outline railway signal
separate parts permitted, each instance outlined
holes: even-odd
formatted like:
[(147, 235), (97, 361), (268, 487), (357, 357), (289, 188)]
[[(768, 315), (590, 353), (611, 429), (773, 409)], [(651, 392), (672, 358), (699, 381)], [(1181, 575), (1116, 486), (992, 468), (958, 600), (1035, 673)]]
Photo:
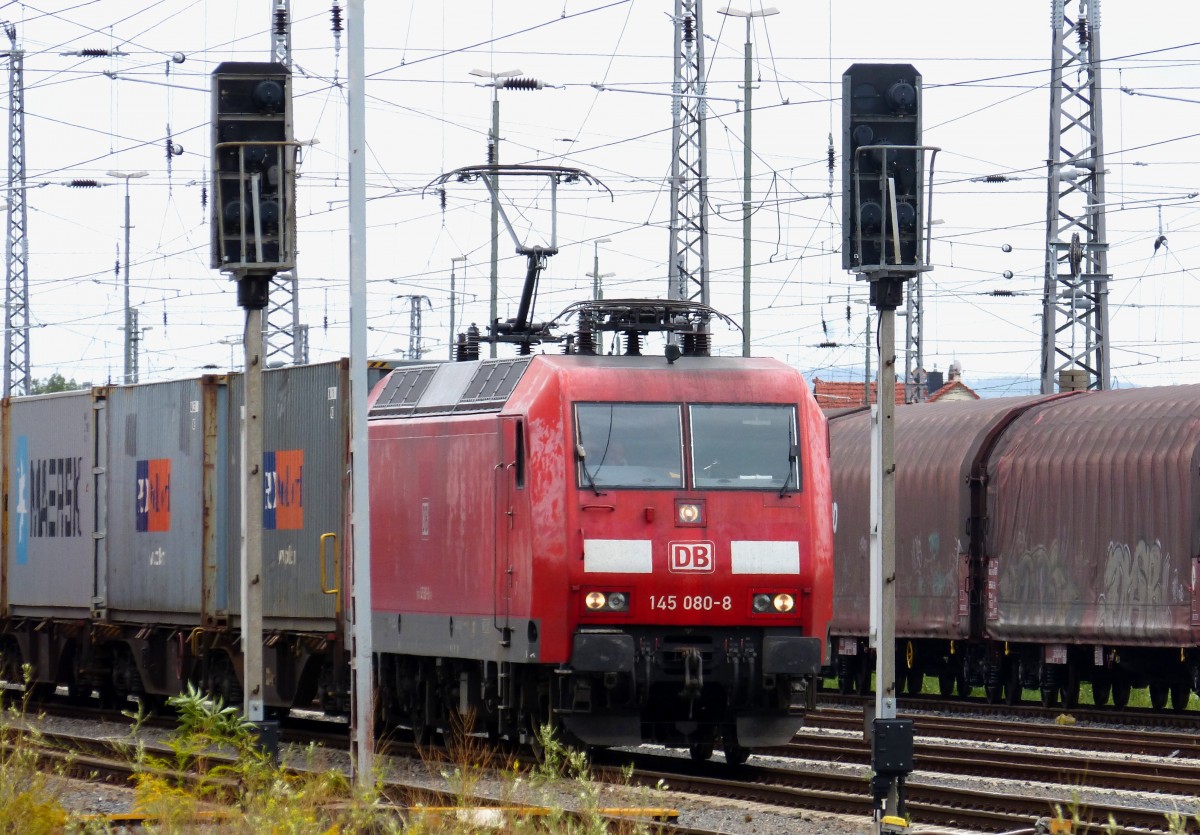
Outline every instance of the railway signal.
[(290, 73), (284, 64), (265, 62), (224, 62), (212, 74), (212, 149), (213, 192), (211, 226), (211, 267), (233, 274), (238, 286), (238, 304), (246, 311), (243, 341), (245, 350), (244, 409), (241, 430), (242, 499), (240, 623), (243, 664), (244, 717), (259, 729), (265, 750), (274, 755), (278, 746), (278, 722), (264, 720), (263, 611), (263, 378), (264, 309), (268, 305), (271, 282), (275, 274), (295, 267), (295, 143), (293, 139)]
[(239, 304), (245, 308), (266, 306), (270, 275), (295, 267), (295, 143), (292, 138), (291, 74), (285, 65), (265, 62), (224, 62), (212, 73), (212, 157), (213, 179), (211, 267), (235, 274), (239, 282)]
[(924, 154), (930, 150), (930, 172), (937, 150), (921, 146), (921, 75), (909, 64), (854, 64), (843, 74), (843, 268), (870, 282), (870, 301), (879, 311), (878, 403), (872, 410), (871, 634), (876, 651), (876, 695), (874, 715), (866, 725), (872, 741), (873, 792), (877, 833), (904, 830), (904, 779), (911, 772), (912, 724), (896, 718), (896, 660), (889, 648), (894, 644), (896, 599), (895, 568), (895, 457), (894, 452), (895, 310), (904, 300), (905, 282), (928, 270), (927, 236), (922, 233), (927, 215)]

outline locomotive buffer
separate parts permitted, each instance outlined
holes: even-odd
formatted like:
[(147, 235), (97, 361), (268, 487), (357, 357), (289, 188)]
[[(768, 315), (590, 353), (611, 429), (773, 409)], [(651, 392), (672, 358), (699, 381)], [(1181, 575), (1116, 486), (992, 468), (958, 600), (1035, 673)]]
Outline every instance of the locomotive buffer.
[[(870, 553), (871, 583), (871, 638), (876, 654), (875, 715), (867, 718), (866, 729), (871, 742), (873, 776), (871, 781), (876, 832), (905, 832), (904, 781), (913, 770), (913, 721), (896, 717), (895, 622), (895, 457), (894, 452), (895, 310), (903, 301), (906, 281), (930, 269), (928, 224), (931, 213), (933, 161), (939, 149), (921, 145), (921, 75), (908, 64), (854, 64), (843, 74), (843, 268), (870, 282), (870, 302), (879, 312), (879, 343), (877, 405), (873, 408)], [(925, 153), (930, 154), (928, 189), (924, 182)]]
[(244, 673), (244, 716), (259, 729), (264, 748), (274, 756), (278, 749), (278, 723), (264, 719), (263, 664), (263, 524), (261, 498), (263, 447), (263, 319), (273, 275), (295, 267), (295, 164), (297, 143), (293, 142), (290, 72), (284, 64), (260, 62), (224, 62), (212, 72), (212, 134), (211, 267), (230, 274), (237, 281), (238, 303), (246, 312), (243, 344), (245, 348), (244, 407), (241, 437), (242, 474), (240, 628)]

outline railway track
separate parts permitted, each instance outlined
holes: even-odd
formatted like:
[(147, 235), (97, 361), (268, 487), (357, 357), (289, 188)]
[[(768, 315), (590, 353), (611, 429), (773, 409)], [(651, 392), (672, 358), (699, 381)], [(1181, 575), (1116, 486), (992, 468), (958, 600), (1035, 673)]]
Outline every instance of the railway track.
[[(1181, 733), (1123, 734), (1115, 730), (1076, 726), (1070, 728), (964, 717), (915, 716), (918, 737), (938, 737), (917, 742), (917, 772), (907, 786), (908, 810), (916, 822), (980, 832), (1005, 832), (1031, 826), (1037, 818), (1052, 814), (1056, 805), (1067, 810), (1078, 787), (1138, 791), (1183, 799), (1195, 796), (1200, 780), (1200, 758), (1193, 739)], [(656, 788), (662, 781), (672, 790), (716, 801), (731, 799), (770, 807), (869, 817), (871, 808), (866, 786), (870, 755), (861, 739), (842, 730), (861, 730), (862, 715), (848, 708), (823, 708), (810, 714), (809, 728), (788, 746), (768, 752), (795, 762), (767, 766), (762, 756), (735, 770), (720, 761), (702, 763), (640, 749), (630, 752), (602, 752), (595, 757), (597, 776), (621, 782), (620, 765), (634, 764), (632, 783)], [(1085, 819), (1104, 824), (1111, 814), (1123, 831), (1167, 831), (1163, 811), (1092, 801), (1084, 811)], [(285, 739), (299, 744), (315, 742), (334, 750), (346, 747), (346, 725), (294, 718), (285, 723)], [(110, 781), (127, 779), (98, 765), (112, 749), (112, 741), (73, 742), (55, 738), (54, 747), (71, 745), (87, 772), (111, 774)], [(1080, 753), (1100, 750), (1175, 757), (1148, 762), (1135, 759), (1116, 761)], [(416, 758), (418, 751), (399, 734), (380, 746), (389, 754)], [(1038, 797), (1018, 797), (1005, 787), (1034, 781), (1046, 784)], [(1000, 750), (976, 750), (961, 744), (972, 740), (1000, 741), (1022, 747)], [(440, 795), (423, 786), (420, 790), (423, 803), (458, 803), (450, 794)], [(988, 778), (992, 786), (952, 786), (941, 775), (952, 775), (956, 784), (967, 777)], [(704, 833), (684, 822), (662, 827), (663, 832)], [(396, 785), (394, 798), (413, 797), (412, 786)], [(804, 767), (804, 762), (822, 763), (822, 771)], [(74, 716), (91, 714), (71, 707)]]

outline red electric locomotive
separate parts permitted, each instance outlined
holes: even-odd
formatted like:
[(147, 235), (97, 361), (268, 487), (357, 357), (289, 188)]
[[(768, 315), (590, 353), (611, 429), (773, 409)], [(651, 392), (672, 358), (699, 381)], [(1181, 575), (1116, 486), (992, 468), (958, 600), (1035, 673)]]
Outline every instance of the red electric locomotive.
[[(729, 761), (743, 762), (752, 748), (789, 741), (812, 699), (823, 658), (832, 599), (832, 531), (826, 422), (800, 374), (776, 360), (708, 357), (705, 325), (713, 311), (685, 302), (593, 302), (579, 310), (581, 327), (567, 354), (479, 361), (476, 341), (460, 352), (466, 361), (399, 367), (374, 390), (370, 406), (373, 623), (382, 712), (390, 721), (413, 728), (418, 740), (468, 714), (491, 737), (525, 741), (544, 722), (583, 744), (603, 746), (651, 742), (690, 747), (693, 756), (706, 759), (720, 742)], [(650, 329), (683, 332), (661, 357), (641, 356), (641, 340)], [(604, 330), (623, 331), (627, 349), (624, 355), (597, 355), (590, 350)]]

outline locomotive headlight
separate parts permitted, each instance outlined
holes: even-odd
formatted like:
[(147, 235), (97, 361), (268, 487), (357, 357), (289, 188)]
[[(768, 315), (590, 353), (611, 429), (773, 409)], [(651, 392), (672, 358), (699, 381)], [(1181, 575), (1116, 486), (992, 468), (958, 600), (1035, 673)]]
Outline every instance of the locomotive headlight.
[(678, 502), (676, 506), (677, 518), (678, 522), (683, 524), (692, 525), (703, 523), (703, 516), (701, 504), (696, 502)]
[(752, 610), (756, 614), (787, 613), (793, 611), (795, 603), (793, 595), (786, 593), (755, 593), (752, 599)]
[(629, 598), (627, 593), (618, 591), (605, 592), (591, 591), (585, 597), (584, 602), (588, 610), (595, 612), (627, 612), (629, 608)]

